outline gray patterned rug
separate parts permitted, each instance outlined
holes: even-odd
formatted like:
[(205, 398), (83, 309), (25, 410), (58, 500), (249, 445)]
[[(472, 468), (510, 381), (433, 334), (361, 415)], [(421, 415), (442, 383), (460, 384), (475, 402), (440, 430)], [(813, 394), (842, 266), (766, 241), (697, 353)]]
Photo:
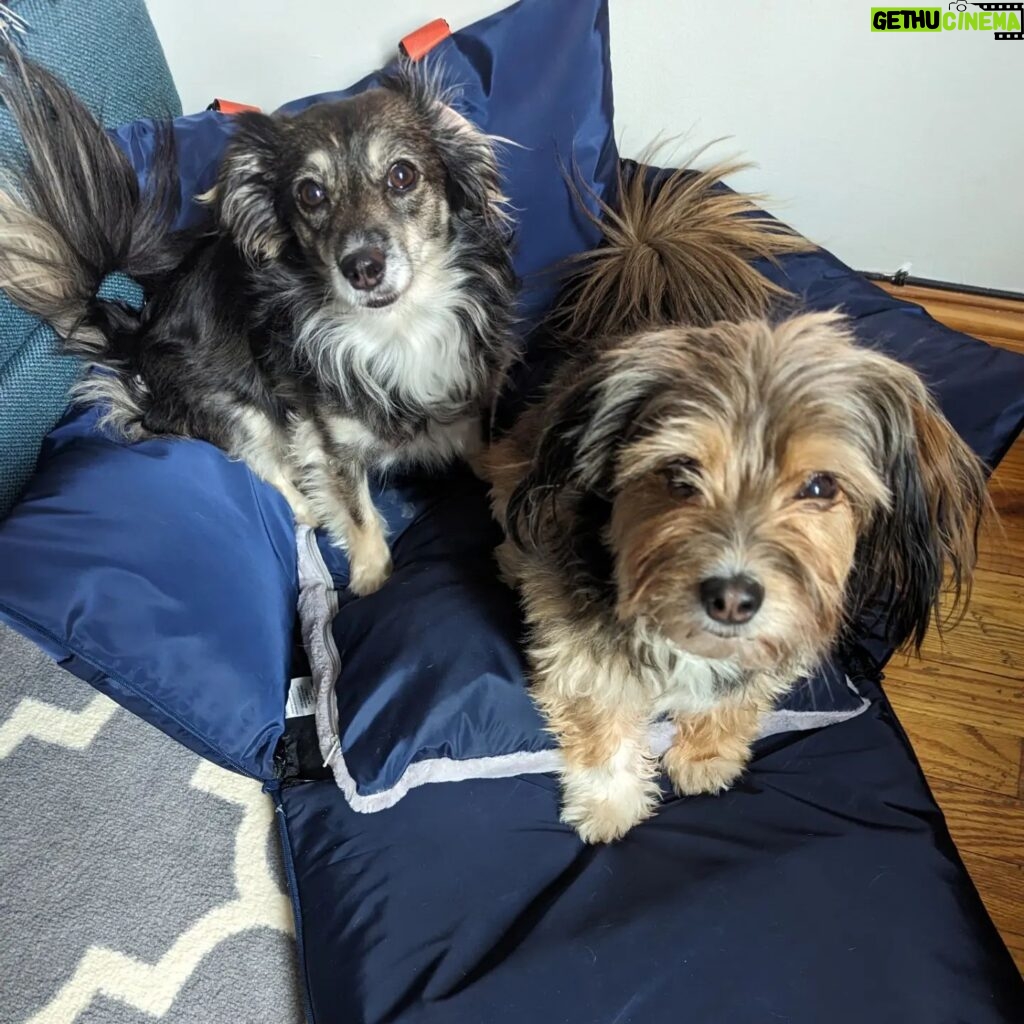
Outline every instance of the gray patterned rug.
[(271, 802), (256, 783), (206, 763), (58, 667), (30, 643), (0, 625), (0, 1015), (0, 1024), (198, 1024), (297, 1024), (301, 1020), (291, 910), (284, 891)]

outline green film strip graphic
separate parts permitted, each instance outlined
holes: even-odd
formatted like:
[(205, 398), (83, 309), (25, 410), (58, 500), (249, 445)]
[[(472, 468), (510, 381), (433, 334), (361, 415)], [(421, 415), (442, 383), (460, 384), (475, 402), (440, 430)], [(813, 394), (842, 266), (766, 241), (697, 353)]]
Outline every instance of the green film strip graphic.
[[(1012, 11), (1017, 12), (1024, 26), (1024, 2), (1014, 3), (971, 3), (970, 6), (986, 12), (1005, 12)], [(993, 36), (997, 40), (1021, 40), (1024, 36), (1024, 31), (996, 31)]]

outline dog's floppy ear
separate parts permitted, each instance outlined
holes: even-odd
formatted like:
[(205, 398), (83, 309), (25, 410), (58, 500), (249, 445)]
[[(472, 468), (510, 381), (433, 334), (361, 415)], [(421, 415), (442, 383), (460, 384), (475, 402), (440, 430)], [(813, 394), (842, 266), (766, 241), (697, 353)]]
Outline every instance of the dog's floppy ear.
[(881, 464), (891, 498), (890, 507), (878, 512), (859, 544), (851, 592), (856, 606), (861, 609), (885, 603), (891, 643), (919, 650), (944, 593), (948, 594), (947, 617), (962, 613), (970, 596), (980, 525), (990, 507), (984, 465), (957, 434), (935, 404), (919, 377), (912, 370), (892, 362), (887, 381), (877, 381), (869, 398), (881, 428)]
[(450, 105), (452, 90), (445, 88), (442, 80), (443, 68), (428, 61), (417, 63), (403, 61), (381, 82), (385, 87), (398, 92), (408, 100), (425, 124), (445, 170), (449, 206), (456, 215), (482, 219), (491, 227), (508, 227), (507, 198), (502, 191), (501, 174), (495, 151), (495, 139), (483, 132)]
[(433, 137), (446, 172), (448, 199), (452, 212), (483, 218), (490, 226), (499, 226), (507, 223), (506, 200), (501, 187), (501, 175), (492, 139), (474, 126), (453, 108), (437, 100), (431, 113), (434, 123)]
[(543, 409), (544, 427), (534, 450), (530, 468), (511, 495), (506, 514), (506, 530), (515, 543), (536, 542), (545, 525), (557, 516), (560, 496), (567, 491), (610, 499), (619, 450), (632, 433), (640, 412), (659, 383), (656, 375), (621, 351), (605, 354), (573, 381), (558, 388), (558, 397)]
[(255, 263), (276, 258), (287, 241), (287, 232), (278, 215), (277, 206), (277, 169), (280, 165), (283, 127), (281, 120), (262, 113), (244, 112), (236, 116), (237, 124), (233, 135), (228, 144), (218, 172), (217, 182), (213, 189), (200, 198), (213, 206), (216, 221), (234, 240), (247, 259)]

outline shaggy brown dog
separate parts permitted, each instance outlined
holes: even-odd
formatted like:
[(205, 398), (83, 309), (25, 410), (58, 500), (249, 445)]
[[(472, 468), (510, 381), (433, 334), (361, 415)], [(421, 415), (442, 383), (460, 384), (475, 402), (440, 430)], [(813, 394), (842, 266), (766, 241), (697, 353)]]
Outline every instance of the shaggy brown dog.
[(763, 318), (773, 288), (746, 261), (802, 245), (774, 222), (750, 215), (747, 201), (714, 185), (718, 172), (674, 175), (650, 198), (643, 169), (622, 188), (620, 209), (605, 211), (606, 246), (589, 254), (563, 318), (582, 337), (541, 402), (527, 411), (488, 455), (494, 511), (509, 535), (498, 554), (503, 570), (521, 593), (531, 634), (529, 644), (534, 696), (564, 751), (563, 816), (590, 843), (615, 840), (656, 809), (658, 764), (647, 745), (648, 726), (661, 715), (673, 719), (677, 735), (662, 764), (679, 794), (715, 793), (729, 787), (743, 771), (763, 712), (828, 652), (841, 630), (868, 603), (888, 604), (893, 642), (920, 646), (947, 577), (957, 604), (966, 599), (975, 558), (977, 528), (987, 501), (983, 468), (940, 413), (916, 373), (883, 355), (860, 348), (839, 313), (807, 313), (774, 324)]

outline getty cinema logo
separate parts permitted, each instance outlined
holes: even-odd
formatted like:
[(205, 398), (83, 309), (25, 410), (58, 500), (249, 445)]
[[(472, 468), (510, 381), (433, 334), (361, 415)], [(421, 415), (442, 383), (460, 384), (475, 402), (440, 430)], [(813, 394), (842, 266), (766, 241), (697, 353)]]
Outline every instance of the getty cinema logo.
[(872, 7), (871, 31), (903, 32), (910, 31), (992, 31), (996, 40), (1019, 40), (1023, 39), (1024, 2), (1010, 3), (973, 3), (966, 0), (952, 0), (946, 7), (904, 8)]

